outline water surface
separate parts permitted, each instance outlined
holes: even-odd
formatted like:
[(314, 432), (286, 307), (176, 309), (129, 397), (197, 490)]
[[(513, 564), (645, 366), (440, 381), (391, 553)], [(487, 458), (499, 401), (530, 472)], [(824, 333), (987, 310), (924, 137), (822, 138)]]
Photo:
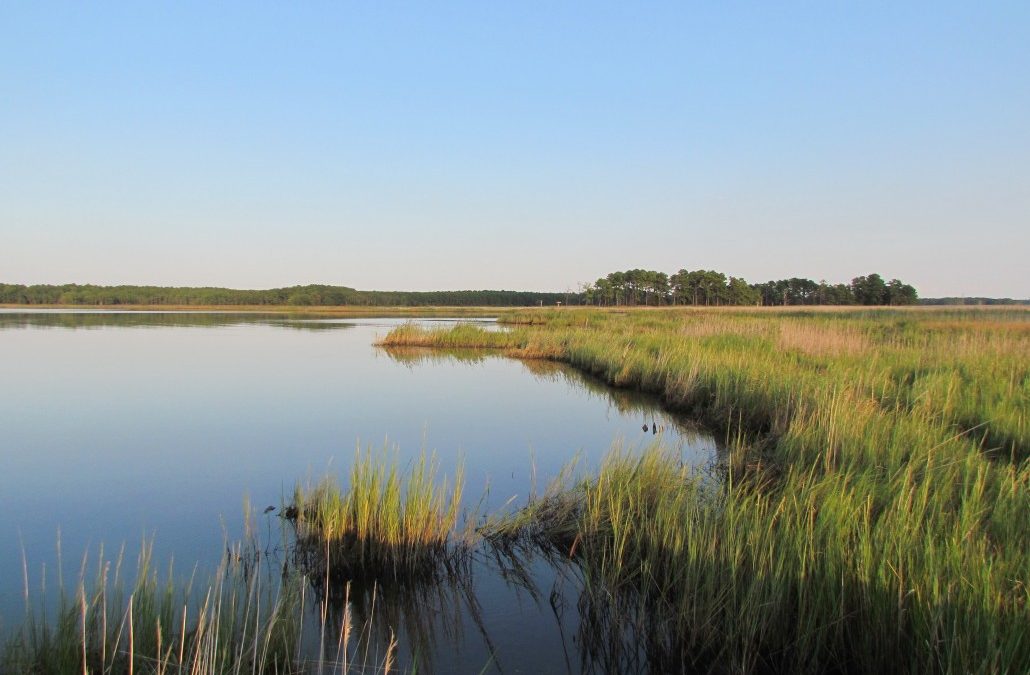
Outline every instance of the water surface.
[[(0, 312), (0, 527), (0, 616), (4, 627), (19, 622), (22, 611), (22, 554), (28, 562), (30, 587), (37, 588), (46, 564), (52, 581), (56, 575), (58, 537), (67, 576), (75, 576), (82, 553), (104, 543), (109, 550), (124, 544), (133, 555), (143, 537), (153, 537), (156, 561), (174, 559), (179, 570), (215, 564), (224, 550), (224, 539), (239, 536), (246, 496), (256, 511), (283, 503), (297, 482), (314, 481), (329, 471), (344, 476), (358, 447), (388, 448), (403, 464), (425, 450), (438, 455), (444, 473), (452, 474), (457, 461), (464, 461), (467, 498), (491, 509), (524, 503), (535, 481), (541, 487), (576, 455), (585, 470), (615, 443), (636, 447), (657, 440), (681, 449), (687, 461), (701, 465), (715, 456), (715, 441), (686, 422), (662, 411), (653, 397), (611, 389), (564, 366), (546, 362), (525, 362), (469, 352), (447, 355), (425, 350), (382, 350), (373, 343), (403, 319), (329, 319), (299, 315), (154, 312), (59, 312)], [(437, 670), (478, 670), (488, 663), (510, 670), (565, 672), (566, 650), (547, 601), (539, 603), (484, 570), (476, 575), (476, 594), (490, 641), (474, 626), (434, 657)], [(279, 519), (260, 515), (259, 525), (271, 531)]]

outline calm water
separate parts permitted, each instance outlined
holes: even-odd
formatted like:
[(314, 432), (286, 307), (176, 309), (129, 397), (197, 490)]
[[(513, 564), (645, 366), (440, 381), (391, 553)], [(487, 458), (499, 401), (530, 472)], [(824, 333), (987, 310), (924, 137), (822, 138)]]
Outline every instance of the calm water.
[[(123, 545), (134, 555), (143, 537), (153, 537), (156, 561), (176, 560), (177, 570), (216, 564), (227, 538), (239, 536), (246, 495), (256, 510), (281, 503), (298, 481), (314, 480), (328, 472), (344, 476), (357, 447), (392, 448), (403, 464), (424, 450), (435, 452), (448, 476), (459, 459), (464, 460), (467, 498), (491, 508), (524, 503), (534, 476), (541, 486), (575, 455), (586, 470), (615, 443), (636, 447), (655, 441), (651, 424), (663, 427), (662, 442), (681, 449), (688, 462), (706, 464), (717, 452), (713, 439), (660, 410), (654, 398), (608, 388), (559, 365), (469, 354), (447, 356), (424, 351), (387, 352), (372, 343), (403, 320), (289, 318), (285, 316), (178, 313), (0, 312), (0, 599), (0, 621), (8, 628), (22, 616), (22, 551), (27, 559), (31, 586), (38, 587), (46, 564), (49, 579), (56, 577), (58, 539), (67, 577), (75, 578), (83, 552)], [(560, 672), (580, 670), (575, 642), (562, 635), (575, 619), (558, 620), (547, 598), (554, 576), (535, 568), (544, 588), (542, 600), (516, 589), (485, 567), (475, 574), (475, 598), (482, 608), (480, 621), (456, 628), (444, 620), (448, 608), (435, 608), (439, 646), (431, 664), (437, 672), (477, 672), (487, 665), (514, 672)], [(277, 528), (275, 516), (258, 516), (260, 527)], [(466, 615), (455, 600), (454, 614)]]

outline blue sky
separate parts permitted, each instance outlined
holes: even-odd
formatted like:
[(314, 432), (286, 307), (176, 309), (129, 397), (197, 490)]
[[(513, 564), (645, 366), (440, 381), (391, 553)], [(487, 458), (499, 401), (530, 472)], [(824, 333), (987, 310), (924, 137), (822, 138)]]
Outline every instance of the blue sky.
[(912, 283), (925, 295), (1030, 296), (1030, 2), (581, 3), (81, 3), (7, 2), (0, 4), (0, 281), (19, 283), (137, 283), (257, 287), (327, 282), (365, 289), (507, 288), (562, 291), (617, 269), (717, 269), (755, 282), (795, 275), (837, 282), (874, 271)]

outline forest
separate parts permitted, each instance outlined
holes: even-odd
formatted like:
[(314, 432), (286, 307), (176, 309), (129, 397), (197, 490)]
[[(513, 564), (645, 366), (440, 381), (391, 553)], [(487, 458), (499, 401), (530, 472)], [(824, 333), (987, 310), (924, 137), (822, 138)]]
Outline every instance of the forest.
[[(339, 306), (408, 307), (433, 306), (469, 307), (474, 306), (515, 307), (569, 305), (624, 306), (692, 306), (900, 305), (929, 304), (935, 300), (920, 301), (915, 287), (896, 279), (886, 281), (877, 273), (854, 278), (850, 283), (831, 284), (798, 277), (756, 284), (713, 270), (680, 270), (672, 275), (652, 270), (632, 269), (612, 273), (582, 287), (580, 292), (539, 292), (495, 290), (429, 291), (363, 291), (344, 286), (308, 285), (259, 290), (207, 287), (107, 286), (86, 284), (36, 285), (0, 284), (0, 304), (115, 306), (119, 305), (218, 306)], [(988, 299), (943, 298), (940, 304), (995, 304)]]
[(497, 290), (432, 291), (427, 292), (361, 291), (349, 287), (322, 285), (309, 285), (260, 290), (244, 290), (210, 287), (109, 286), (68, 284), (62, 285), (32, 285), (0, 284), (0, 304), (113, 306), (120, 305), (161, 305), (222, 306), (245, 305), (286, 306), (520, 306), (554, 305), (566, 301), (566, 294)]
[(1017, 305), (1030, 305), (1030, 299), (997, 298), (981, 297), (942, 297), (938, 298), (920, 298), (918, 303), (922, 305), (937, 306), (951, 305), (974, 306)]
[(915, 288), (896, 279), (886, 281), (877, 273), (853, 278), (850, 284), (830, 284), (803, 278), (795, 278), (752, 284), (743, 279), (712, 270), (681, 270), (671, 275), (653, 270), (634, 269), (610, 274), (583, 288), (584, 304), (605, 306), (622, 305), (662, 306), (667, 305), (732, 306), (759, 305), (773, 306), (792, 305), (909, 305), (918, 303), (918, 295)]

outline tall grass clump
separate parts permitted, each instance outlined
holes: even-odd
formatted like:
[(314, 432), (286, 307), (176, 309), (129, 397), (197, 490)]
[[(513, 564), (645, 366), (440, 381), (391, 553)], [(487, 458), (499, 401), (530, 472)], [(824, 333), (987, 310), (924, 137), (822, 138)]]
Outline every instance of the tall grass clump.
[(523, 358), (556, 358), (561, 354), (562, 346), (560, 342), (548, 339), (548, 334), (517, 329), (502, 331), (492, 331), (468, 324), (460, 324), (448, 329), (437, 329), (425, 328), (413, 323), (408, 323), (394, 329), (377, 342), (378, 346), (389, 348), (408, 347), (426, 347), (445, 348), (450, 350), (489, 349), (501, 350), (506, 355)]
[(452, 568), (459, 560), (464, 543), (456, 533), (463, 486), (461, 465), (452, 482), (438, 476), (438, 461), (424, 454), (403, 476), (396, 461), (367, 451), (356, 454), (346, 491), (332, 477), (325, 478), (312, 488), (296, 487), (292, 504), (284, 512), (296, 525), (298, 555), (316, 570), (321, 566), (334, 579), (377, 579), (401, 582), (413, 578), (424, 578)]
[[(702, 587), (695, 570), (684, 566), (689, 548), (703, 541), (694, 530), (705, 526), (700, 521), (715, 508), (718, 497), (704, 487), (705, 481), (673, 453), (654, 445), (635, 457), (617, 447), (606, 457), (595, 475), (573, 480), (568, 470), (522, 510), (487, 522), (482, 530), (485, 540), (507, 552), (532, 547), (541, 548), (556, 565), (573, 564), (580, 580), (578, 637), (584, 669), (606, 672), (683, 672), (720, 662), (729, 669), (747, 668), (748, 662), (735, 663), (717, 648), (732, 641), (710, 617), (714, 611), (721, 611), (724, 600), (714, 586)], [(698, 626), (690, 626), (690, 616), (706, 616)], [(683, 613), (687, 592), (695, 607)]]
[(254, 558), (242, 546), (234, 546), (207, 583), (176, 582), (170, 569), (163, 581), (152, 565), (152, 543), (143, 544), (137, 560), (134, 581), (124, 573), (121, 554), (114, 562), (98, 555), (95, 579), (86, 579), (86, 558), (75, 589), (58, 587), (56, 603), (49, 605), (44, 590), (37, 605), (31, 601), (26, 577), (26, 619), (0, 649), (0, 672), (16, 675), (63, 675), (71, 673), (210, 675), (230, 673), (303, 673), (299, 652), (304, 584), (298, 575), (263, 575), (253, 567)]
[(460, 323), (444, 331), (423, 328), (415, 323), (406, 323), (394, 329), (378, 342), (382, 346), (390, 346), (401, 345), (409, 347), (428, 346), (460, 349), (471, 347), (507, 348), (517, 344), (517, 336), (507, 332), (484, 330), (480, 327), (470, 324)]
[[(516, 314), (500, 354), (537, 355), (570, 363), (612, 384), (657, 393), (670, 408), (692, 414), (737, 440), (726, 456), (724, 487), (714, 496), (673, 462), (660, 456), (615, 457), (594, 476), (555, 490), (493, 529), (492, 538), (505, 543), (522, 537), (563, 552), (582, 576), (584, 625), (611, 630), (597, 645), (622, 645), (615, 661), (633, 670), (633, 659), (657, 670), (707, 669), (782, 672), (1027, 672), (1030, 668), (1030, 554), (1030, 312), (1023, 310), (710, 310), (684, 309), (613, 311), (566, 309)], [(450, 342), (445, 333), (422, 332), (420, 345)], [(460, 341), (474, 347), (478, 337), (466, 331)]]

